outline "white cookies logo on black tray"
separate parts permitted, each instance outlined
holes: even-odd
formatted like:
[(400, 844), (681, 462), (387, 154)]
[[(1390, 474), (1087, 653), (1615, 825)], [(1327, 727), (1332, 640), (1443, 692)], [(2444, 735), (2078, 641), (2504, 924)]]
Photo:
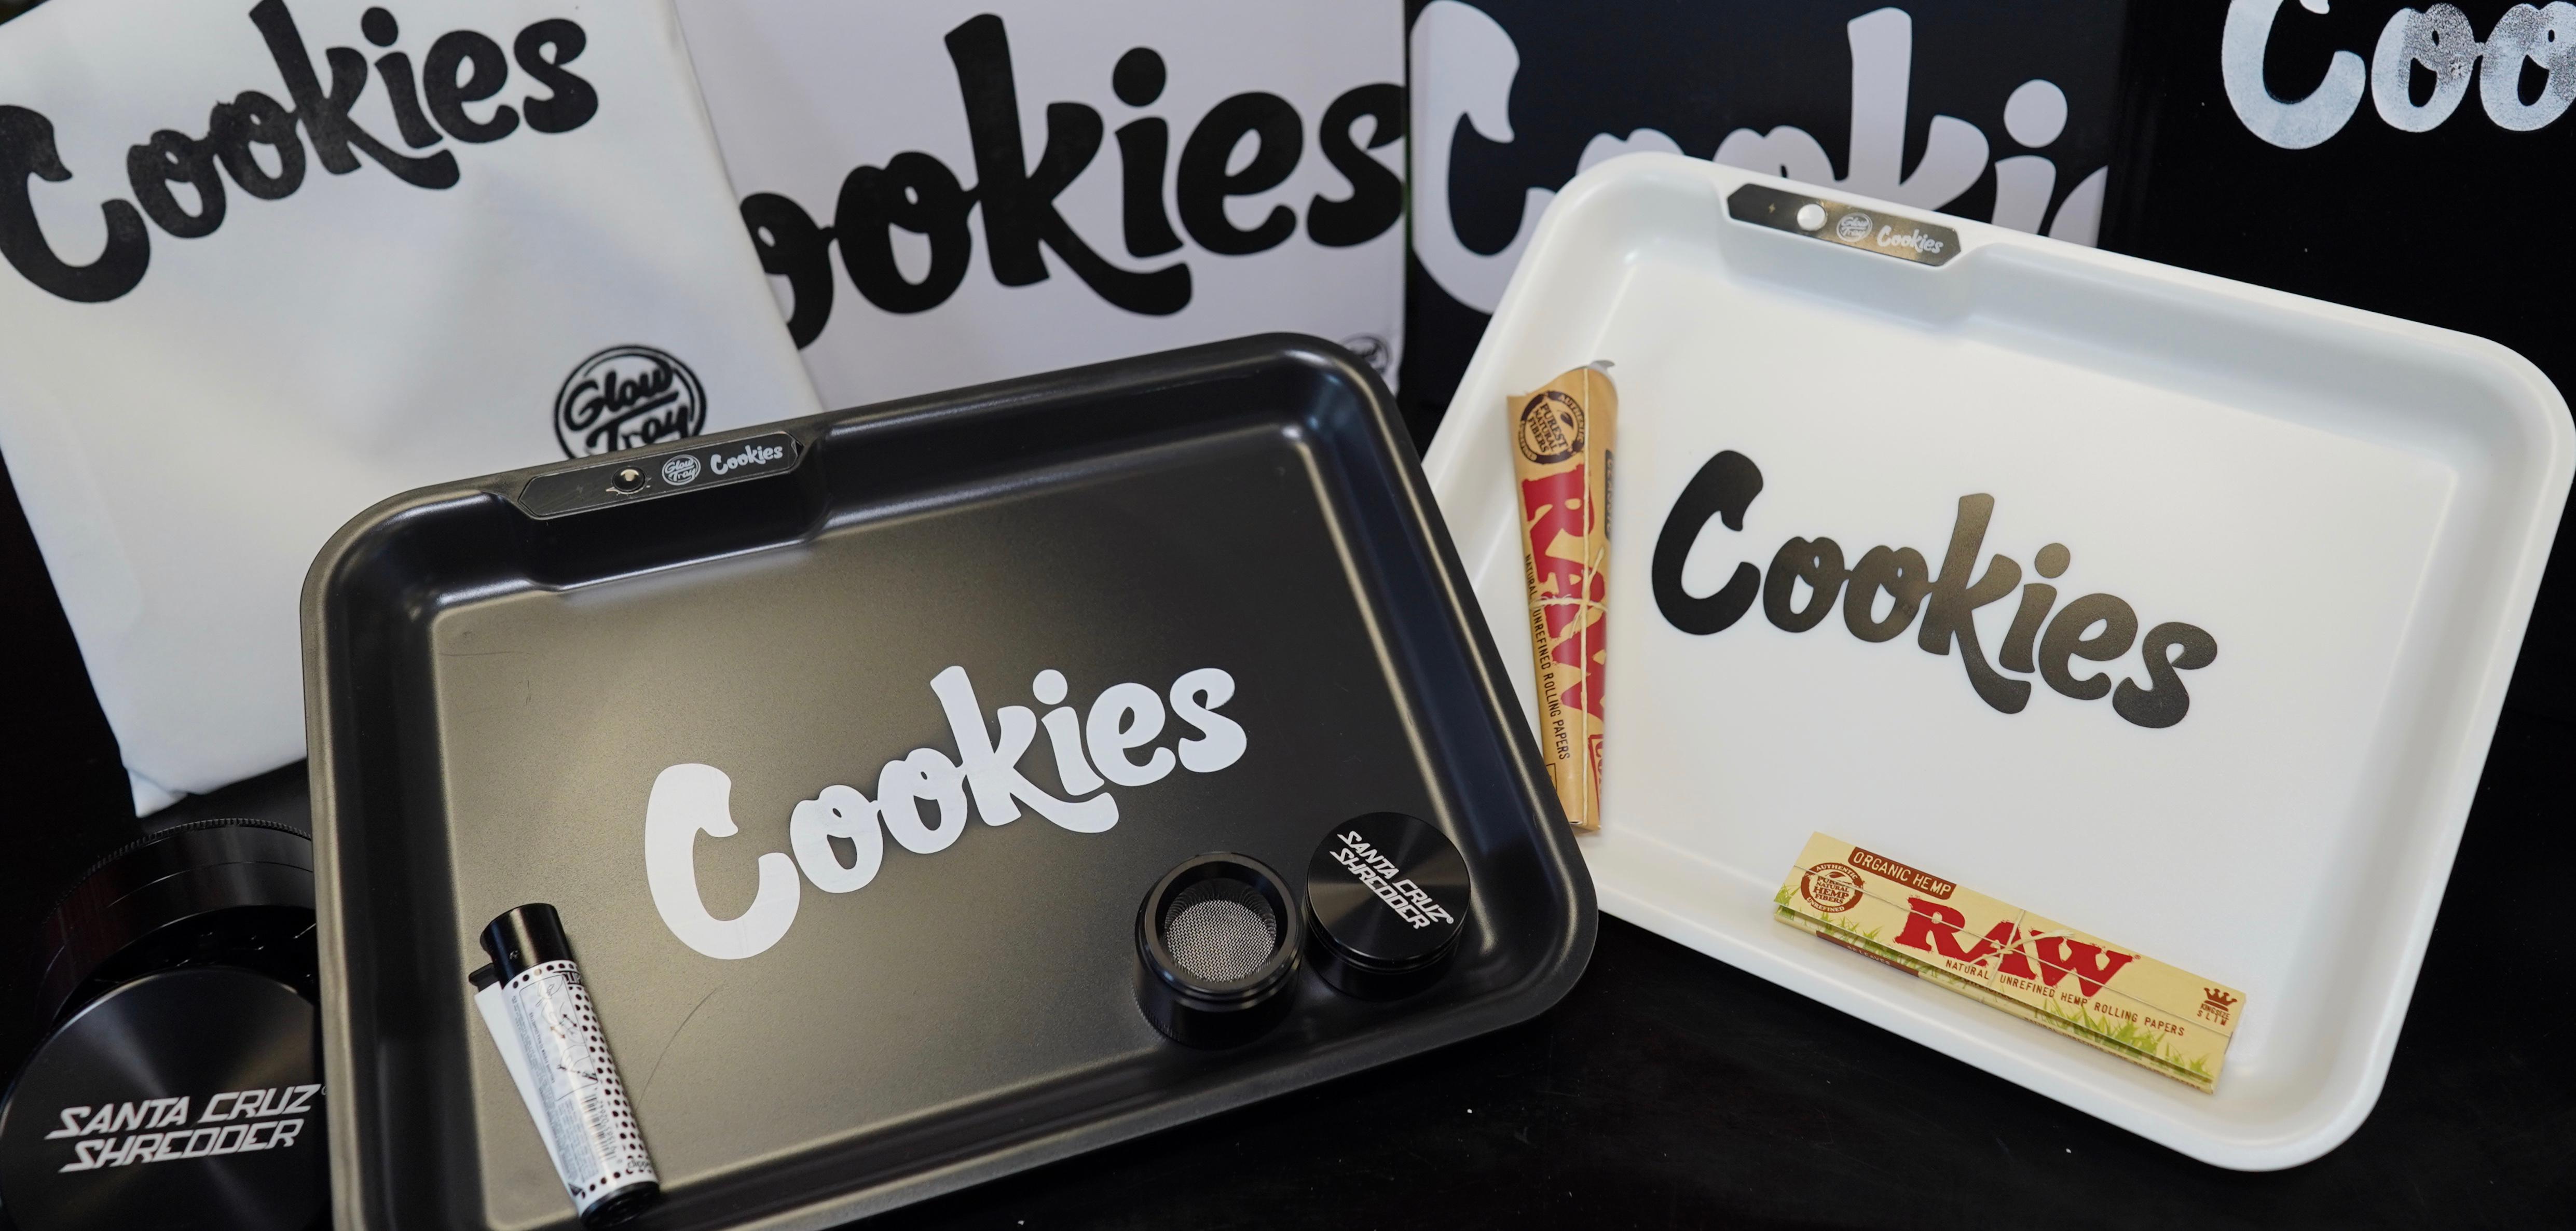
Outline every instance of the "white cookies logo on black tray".
[[(684, 363), (664, 351), (644, 345), (623, 345), (605, 349), (584, 359), (567, 377), (554, 402), (554, 429), (566, 456), (576, 458), (653, 445), (695, 436), (704, 429), (706, 396), (698, 379)], [(667, 480), (679, 486), (689, 480), (666, 475)]]
[[(1122, 812), (1115, 788), (1147, 788), (1181, 770), (1210, 775), (1236, 764), (1249, 748), (1246, 727), (1218, 710), (1236, 697), (1236, 680), (1214, 666), (1184, 671), (1162, 691), (1139, 682), (1114, 682), (1078, 708), (1064, 672), (1046, 667), (1032, 678), (1028, 693), (1046, 713), (1021, 705), (985, 706), (963, 666), (950, 665), (928, 682), (948, 725), (953, 753), (927, 743), (876, 767), (873, 798), (852, 785), (826, 785), (793, 807), (787, 828), (790, 849), (752, 855), (758, 887), (751, 905), (729, 918), (716, 917), (698, 889), (698, 836), (729, 840), (741, 832), (731, 812), (732, 777), (699, 761), (671, 764), (656, 776), (644, 805), (644, 871), (657, 912), (676, 940), (702, 955), (724, 961), (753, 958), (779, 943), (797, 917), (804, 882), (835, 896), (870, 886), (884, 867), (887, 839), (914, 855), (937, 855), (961, 839), (973, 813), (985, 828), (1009, 825), (1030, 812), (1069, 832), (1098, 835), (1117, 827)], [(1042, 734), (1048, 749), (1034, 759), (1052, 765), (1061, 796), (1022, 772)], [(866, 782), (864, 758), (848, 766), (856, 781)], [(1178, 738), (1163, 744), (1168, 717)]]

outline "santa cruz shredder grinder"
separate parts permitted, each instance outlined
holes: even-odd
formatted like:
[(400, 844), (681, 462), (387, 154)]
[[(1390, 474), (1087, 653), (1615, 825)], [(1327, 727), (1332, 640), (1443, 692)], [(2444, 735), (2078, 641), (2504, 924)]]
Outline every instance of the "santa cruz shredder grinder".
[(1157, 882), (1140, 907), (1136, 926), (1139, 1006), (1156, 1029), (1185, 1046), (1231, 1047), (1261, 1035), (1285, 1016), (1292, 1005), (1299, 967), (1309, 959), (1326, 983), (1348, 996), (1385, 1001), (1419, 992), (1440, 978), (1456, 950), (1470, 893), (1467, 867), (1454, 845), (1434, 827), (1408, 814), (1373, 813), (1339, 825), (1319, 844), (1311, 860), (1302, 903), (1275, 871), (1246, 855), (1205, 854), (1182, 863)]
[(1143, 900), (1137, 920), (1138, 1002), (1149, 1022), (1172, 1040), (1194, 1047), (1228, 1047), (1251, 1040), (1274, 1026), (1291, 1007), (1301, 955), (1294, 896), (1278, 873), (1248, 856), (1216, 852), (1187, 860), (1161, 878)]
[(1308, 868), (1306, 918), (1312, 965), (1325, 981), (1345, 994), (1375, 1001), (1402, 997), (1426, 989), (1442, 975), (1456, 950), (1469, 898), (1469, 874), (1460, 852), (1440, 831), (1416, 816), (1382, 811), (1337, 826), (1316, 849)]
[(298, 1231), (323, 1224), (327, 1194), (316, 1015), (312, 847), (305, 834), (273, 822), (230, 818), (174, 826), (107, 855), (61, 898), (45, 923), (36, 963), (40, 1019), (49, 1031), (0, 1104), (0, 1225), (26, 1231), (150, 1228), (174, 1231)]

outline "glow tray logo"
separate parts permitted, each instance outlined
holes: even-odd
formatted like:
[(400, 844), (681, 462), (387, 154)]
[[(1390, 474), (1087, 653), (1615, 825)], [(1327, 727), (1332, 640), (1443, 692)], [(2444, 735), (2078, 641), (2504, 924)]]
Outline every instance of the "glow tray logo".
[[(625, 345), (605, 349), (583, 360), (565, 380), (554, 403), (554, 430), (567, 457), (580, 458), (697, 436), (705, 425), (706, 397), (700, 381), (687, 366), (671, 354), (649, 346)], [(665, 476), (676, 485), (685, 481)]]

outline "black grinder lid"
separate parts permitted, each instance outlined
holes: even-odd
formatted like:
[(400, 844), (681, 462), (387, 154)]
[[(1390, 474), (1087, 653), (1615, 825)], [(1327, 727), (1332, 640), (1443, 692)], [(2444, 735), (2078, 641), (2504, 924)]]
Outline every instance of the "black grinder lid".
[(94, 1227), (140, 1231), (299, 1231), (322, 1223), (328, 1194), (322, 1093), (315, 1050), (316, 1009), (298, 993), (266, 975), (235, 966), (166, 969), (118, 986), (84, 1006), (49, 1039), (19, 1074), (0, 1113), (0, 1193), (20, 1231), (85, 1231)]
[(50, 1029), (108, 988), (156, 969), (226, 964), (263, 972), (312, 999), (315, 987), (313, 849), (309, 836), (289, 825), (253, 818), (218, 818), (180, 824), (146, 835), (106, 855), (58, 899), (42, 926), (34, 963), (39, 1029)]
[(1415, 992), (1438, 978), (1456, 948), (1471, 895), (1467, 865), (1454, 845), (1436, 828), (1419, 818), (1381, 811), (1336, 826), (1317, 847), (1308, 867), (1307, 903), (1314, 965), (1327, 981), (1348, 994), (1370, 998), (1390, 998)]
[(0, 1224), (24, 1231), (82, 1231), (97, 1226), (152, 1231), (297, 1231), (321, 1222), (328, 1195), (318, 1069), (311, 841), (300, 831), (274, 822), (232, 817), (161, 829), (107, 855), (59, 899), (45, 921), (35, 958), (39, 1025), (51, 1031), (0, 1097)]

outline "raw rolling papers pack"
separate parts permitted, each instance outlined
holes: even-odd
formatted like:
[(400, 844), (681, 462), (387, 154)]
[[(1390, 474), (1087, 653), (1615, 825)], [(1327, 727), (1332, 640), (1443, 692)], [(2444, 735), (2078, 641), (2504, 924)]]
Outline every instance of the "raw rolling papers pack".
[(1585, 833), (1598, 830), (1603, 720), (1602, 687), (1605, 664), (1609, 492), (1617, 411), (1616, 393), (1602, 363), (1565, 372), (1512, 404), (1510, 418), (1537, 685), (1539, 746), (1559, 798), (1572, 827)]
[(1963, 993), (2211, 1093), (2244, 1006), (2243, 993), (1820, 832), (1811, 837), (1775, 899), (1778, 921)]

